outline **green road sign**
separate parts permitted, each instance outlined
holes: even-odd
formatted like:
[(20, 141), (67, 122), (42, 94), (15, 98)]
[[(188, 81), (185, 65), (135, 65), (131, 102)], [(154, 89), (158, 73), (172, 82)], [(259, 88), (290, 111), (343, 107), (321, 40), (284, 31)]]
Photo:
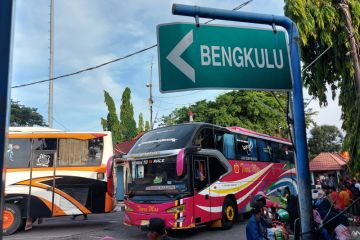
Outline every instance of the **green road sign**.
[(273, 90), (292, 90), (292, 80), (290, 67), (287, 34), (280, 28), (275, 32), (270, 29), (246, 28), (224, 26), (202, 25), (197, 28), (194, 24), (184, 23), (172, 23), (159, 25), (157, 29), (160, 82), (160, 92), (167, 92), (196, 89), (250, 89)]

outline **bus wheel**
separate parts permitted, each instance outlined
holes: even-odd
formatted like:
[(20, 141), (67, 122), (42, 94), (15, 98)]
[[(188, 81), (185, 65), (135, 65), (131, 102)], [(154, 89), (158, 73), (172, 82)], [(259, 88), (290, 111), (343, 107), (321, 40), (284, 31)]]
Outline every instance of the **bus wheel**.
[(13, 204), (6, 203), (4, 208), (3, 215), (3, 234), (6, 235), (10, 235), (17, 231), (19, 228), (21, 224), (21, 213), (19, 208), (17, 205)]
[(236, 221), (237, 215), (237, 211), (236, 206), (234, 202), (231, 198), (227, 197), (224, 202), (223, 206), (222, 215), (222, 228), (224, 229), (228, 229), (232, 228), (232, 227)]

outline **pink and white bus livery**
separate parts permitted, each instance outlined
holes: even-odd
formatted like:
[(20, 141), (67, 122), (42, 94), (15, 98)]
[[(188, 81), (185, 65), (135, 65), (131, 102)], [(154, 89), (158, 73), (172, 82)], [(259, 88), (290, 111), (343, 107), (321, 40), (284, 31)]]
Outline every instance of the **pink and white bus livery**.
[(238, 214), (248, 212), (250, 199), (259, 191), (263, 191), (273, 196), (280, 194), (278, 190), (287, 187), (295, 194), (297, 193), (294, 167), (293, 163), (293, 149), (289, 140), (273, 137), (237, 127), (225, 128), (210, 124), (202, 123), (190, 123), (161, 128), (149, 132), (139, 139), (129, 153), (123, 157), (126, 164), (127, 193), (125, 197), (125, 213), (124, 224), (139, 226), (147, 224), (150, 218), (157, 217), (164, 219), (168, 228), (177, 229), (193, 228), (199, 225), (207, 224), (213, 227), (231, 228), (235, 222)]

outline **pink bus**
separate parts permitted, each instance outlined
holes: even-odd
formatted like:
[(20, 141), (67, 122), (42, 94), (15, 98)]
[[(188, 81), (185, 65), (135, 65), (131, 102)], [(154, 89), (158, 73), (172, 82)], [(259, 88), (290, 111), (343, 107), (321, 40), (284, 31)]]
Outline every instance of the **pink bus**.
[(230, 127), (226, 128), (206, 123), (187, 123), (156, 129), (145, 134), (139, 139), (128, 154), (123, 157), (127, 167), (126, 175), (127, 185), (125, 200), (125, 211), (124, 224), (128, 225), (137, 226), (148, 224), (150, 218), (157, 217), (164, 219), (168, 228), (175, 229), (184, 229), (206, 224), (212, 227), (231, 228), (235, 222), (238, 214), (250, 211), (249, 201), (257, 192), (262, 191), (274, 198), (282, 192), (278, 191), (288, 187), (293, 194), (297, 194), (294, 164), (294, 156), (292, 144), (286, 139), (269, 136), (238, 127)]

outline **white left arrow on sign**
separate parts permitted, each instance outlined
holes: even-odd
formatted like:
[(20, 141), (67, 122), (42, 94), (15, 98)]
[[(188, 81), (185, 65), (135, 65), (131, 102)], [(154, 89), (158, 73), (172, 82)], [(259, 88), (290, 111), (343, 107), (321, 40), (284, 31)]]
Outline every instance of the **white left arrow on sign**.
[(169, 54), (166, 58), (168, 60), (184, 74), (191, 80), (195, 83), (195, 70), (186, 62), (181, 58), (181, 54), (193, 43), (193, 30), (192, 30), (184, 36), (181, 40)]

